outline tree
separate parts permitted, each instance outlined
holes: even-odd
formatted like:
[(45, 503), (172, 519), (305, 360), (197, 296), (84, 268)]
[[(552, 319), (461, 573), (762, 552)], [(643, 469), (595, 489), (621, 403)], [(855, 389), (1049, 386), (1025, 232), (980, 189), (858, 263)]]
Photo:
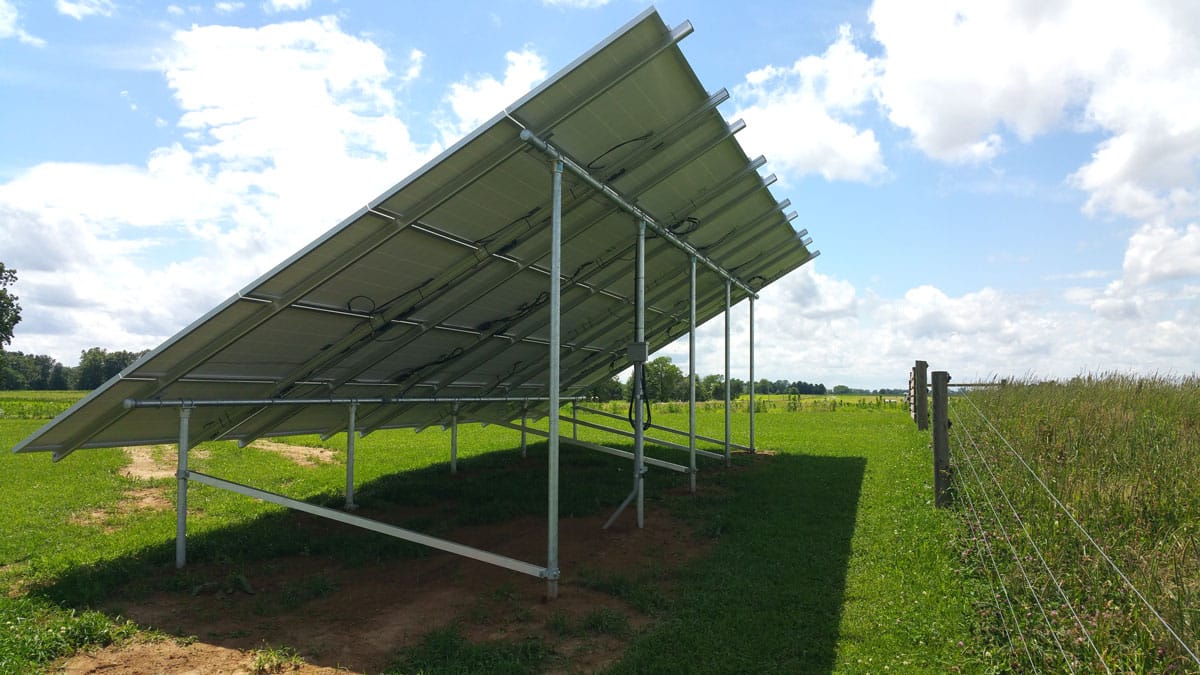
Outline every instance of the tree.
[(0, 262), (0, 352), (11, 342), (15, 325), (20, 321), (20, 306), (17, 302), (18, 298), (10, 293), (6, 287), (15, 283), (17, 278), (16, 270), (6, 268), (4, 264)]
[(680, 393), (686, 385), (687, 380), (680, 368), (672, 363), (670, 357), (665, 356), (654, 359), (645, 365), (646, 396), (649, 401), (673, 401), (680, 400)]
[(127, 351), (108, 352), (101, 348), (95, 347), (82, 352), (78, 369), (78, 377), (75, 388), (87, 390), (94, 389), (102, 384), (138, 359), (145, 351), (136, 353)]
[[(717, 374), (710, 374), (702, 377), (698, 388), (698, 400), (702, 400), (715, 399), (724, 400), (725, 388), (723, 375)], [(700, 399), (700, 393), (701, 389), (704, 393), (704, 398)]]
[(600, 381), (590, 386), (582, 392), (584, 395), (602, 402), (623, 399), (624, 390), (618, 378), (612, 377)]
[(737, 378), (731, 378), (729, 384), (730, 395), (731, 399), (736, 399), (743, 395), (746, 391), (745, 382)]

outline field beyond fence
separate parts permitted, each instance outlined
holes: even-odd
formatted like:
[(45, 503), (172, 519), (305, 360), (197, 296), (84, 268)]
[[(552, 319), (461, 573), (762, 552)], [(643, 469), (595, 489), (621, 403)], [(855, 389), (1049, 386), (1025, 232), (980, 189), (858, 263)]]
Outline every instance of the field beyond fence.
[(963, 556), (990, 590), (977, 609), (1008, 668), (1052, 672), (1200, 672), (1200, 483), (1200, 385), (1195, 378), (1183, 380), (1110, 376), (1077, 378), (1066, 383), (1015, 383), (950, 397), (951, 445), (954, 498), (970, 535)]

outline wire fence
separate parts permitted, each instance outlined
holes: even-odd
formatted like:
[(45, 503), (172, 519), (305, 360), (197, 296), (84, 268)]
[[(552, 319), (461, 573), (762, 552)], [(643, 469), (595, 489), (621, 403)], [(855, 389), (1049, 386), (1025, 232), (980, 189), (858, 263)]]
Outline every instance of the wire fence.
[[(989, 396), (976, 394), (949, 397), (951, 493), (966, 525), (968, 546), (963, 555), (989, 591), (977, 609), (988, 629), (985, 636), (999, 646), (1012, 670), (1034, 672), (1163, 672), (1200, 673), (1200, 579), (1195, 578), (1200, 537), (1193, 521), (1178, 527), (1140, 524), (1154, 521), (1153, 500), (1139, 502), (1137, 490), (1101, 466), (1101, 457), (1063, 452), (1063, 444), (1033, 442), (1055, 432), (1043, 415), (1030, 422), (999, 417), (1013, 410), (999, 405), (989, 410)], [(1124, 521), (1115, 507), (1085, 512), (1094, 502), (1079, 497), (1087, 490), (1111, 491), (1105, 504), (1126, 503)], [(1097, 473), (1088, 487), (1071, 475)], [(1169, 547), (1169, 559), (1154, 559)], [(1114, 451), (1115, 462), (1125, 461)]]

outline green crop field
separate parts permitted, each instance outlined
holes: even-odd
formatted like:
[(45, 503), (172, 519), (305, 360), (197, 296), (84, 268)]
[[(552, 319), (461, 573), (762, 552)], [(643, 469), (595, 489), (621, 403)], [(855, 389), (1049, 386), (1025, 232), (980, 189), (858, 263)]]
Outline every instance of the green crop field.
[[(986, 585), (960, 562), (967, 531), (955, 513), (932, 508), (929, 434), (918, 432), (895, 397), (765, 397), (756, 418), (758, 457), (735, 453), (732, 470), (709, 458), (700, 462), (699, 493), (688, 494), (686, 476), (652, 469), (647, 476), (647, 521), (670, 516), (684, 525), (687, 545), (702, 553), (677, 565), (611, 575), (585, 565), (564, 569), (564, 598), (574, 588), (620, 601), (573, 616), (505, 581), (485, 590), (444, 623), (430, 624), (422, 638), (399, 643), (380, 669), (390, 672), (564, 672), (591, 666), (573, 661), (580, 641), (615, 653), (603, 666), (615, 672), (981, 672), (991, 668), (995, 646), (976, 625), (975, 609), (987, 596)], [(305, 611), (350, 592), (354, 580), (327, 570), (356, 570), (404, 559), (435, 565), (452, 557), (378, 535), (313, 525), (310, 518), (234, 494), (194, 484), (189, 495), (189, 567), (174, 571), (174, 477), (136, 478), (121, 473), (133, 460), (123, 449), (83, 450), (54, 465), (46, 454), (0, 456), (0, 673), (56, 670), (66, 656), (111, 645), (171, 643), (186, 653), (208, 643), (260, 646), (245, 650), (245, 669), (340, 664), (311, 645), (265, 639), (291, 616), (311, 623), (334, 619)], [(446, 537), (545, 514), (545, 443), (530, 443), (528, 460), (519, 456), (519, 434), (494, 427), (461, 427), (458, 476), (447, 476), (449, 434), (440, 430), (379, 432), (358, 440), (356, 456), (356, 499), (365, 509), (401, 507), (418, 514), (400, 525)], [(190, 468), (326, 506), (340, 506), (344, 481), (345, 435), (285, 439), (323, 454), (307, 464), (260, 447), (211, 442), (193, 450)], [(563, 445), (563, 517), (608, 515), (630, 489), (628, 461)], [(261, 626), (218, 634), (187, 635), (167, 621), (134, 623), (120, 611), (152, 597), (180, 603), (236, 602), (240, 588), (256, 592), (250, 601)], [(0, 447), (9, 448), (71, 402), (71, 395), (0, 397), (0, 409), (22, 411), (0, 417)], [(709, 403), (697, 414), (700, 434), (723, 437), (724, 411)], [(665, 403), (654, 408), (654, 423), (686, 429), (686, 406)], [(285, 576), (295, 564), (317, 569), (281, 586), (264, 586), (263, 570)], [(734, 442), (747, 442), (748, 418), (745, 399), (733, 418)], [(582, 428), (579, 438), (628, 448), (627, 441)], [(146, 449), (144, 460), (169, 467), (172, 447)], [(131, 494), (160, 498), (162, 508), (129, 508)], [(651, 446), (647, 453), (675, 461), (687, 459), (677, 451)], [(195, 595), (218, 587), (212, 600)]]

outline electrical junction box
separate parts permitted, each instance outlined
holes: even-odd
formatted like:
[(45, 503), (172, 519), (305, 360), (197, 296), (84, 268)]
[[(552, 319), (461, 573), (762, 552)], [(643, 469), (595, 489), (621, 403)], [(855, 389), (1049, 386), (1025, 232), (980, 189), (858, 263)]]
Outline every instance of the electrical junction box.
[(645, 363), (648, 359), (648, 344), (645, 342), (636, 342), (628, 344), (627, 353), (630, 363)]

